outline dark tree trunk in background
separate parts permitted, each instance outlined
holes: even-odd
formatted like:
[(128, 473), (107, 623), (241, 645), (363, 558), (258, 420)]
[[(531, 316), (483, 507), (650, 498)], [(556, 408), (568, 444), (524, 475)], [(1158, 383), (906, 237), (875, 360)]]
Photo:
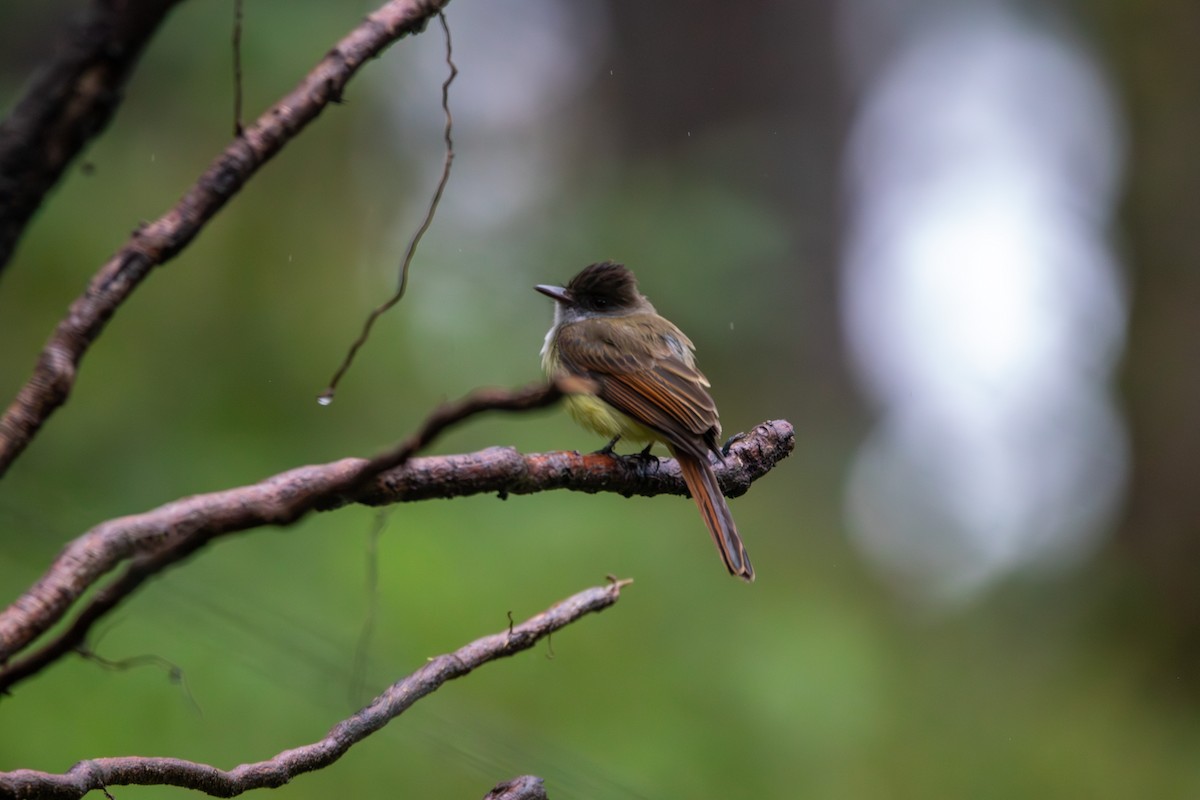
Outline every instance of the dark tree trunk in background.
[(1188, 661), (1200, 660), (1200, 49), (1195, 44), (1200, 28), (1200, 4), (1192, 0), (1150, 0), (1142, 3), (1114, 4), (1105, 20), (1118, 83), (1131, 127), (1128, 186), (1122, 232), (1128, 249), (1132, 310), (1125, 374), (1125, 397), (1132, 440), (1132, 477), (1129, 501), (1118, 544), (1138, 560), (1163, 604), (1169, 635)]
[(772, 282), (778, 292), (760, 301), (786, 306), (787, 327), (753, 343), (762, 359), (775, 359), (786, 368), (769, 372), (761, 393), (789, 392), (801, 411), (792, 415), (802, 431), (805, 418), (842, 419), (854, 426), (863, 420), (857, 392), (846, 369), (837, 302), (839, 255), (839, 161), (849, 125), (852, 102), (844, 95), (845, 86), (828, 78), (837, 73), (834, 24), (835, 4), (756, 0), (734, 6), (714, 0), (669, 0), (651, 3), (611, 0), (613, 88), (608, 99), (619, 146), (629, 155), (652, 161), (685, 153), (710, 137), (739, 143), (733, 150), (719, 149), (722, 158), (703, 163), (704, 172), (736, 190), (769, 202), (794, 242), (788, 250), (801, 256), (791, 263), (744, 263), (737, 265), (762, 285)]

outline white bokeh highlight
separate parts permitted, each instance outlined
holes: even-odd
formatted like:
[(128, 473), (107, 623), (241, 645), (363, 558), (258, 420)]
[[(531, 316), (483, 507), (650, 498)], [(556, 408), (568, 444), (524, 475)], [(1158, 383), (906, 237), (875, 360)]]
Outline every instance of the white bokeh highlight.
[(1126, 468), (1126, 440), (1111, 397), (1111, 376), (1123, 342), (1126, 303), (1109, 237), (1120, 173), (1121, 141), (1109, 93), (1096, 66), (1073, 37), (1020, 19), (998, 4), (956, 7), (899, 37), (893, 56), (881, 60), (854, 128), (844, 171), (849, 200), (844, 269), (844, 319), (861, 380), (879, 412), (878, 423), (856, 460), (847, 489), (853, 537), (868, 557), (903, 589), (931, 599), (960, 599), (1016, 568), (1063, 565), (1089, 552), (1120, 499)]

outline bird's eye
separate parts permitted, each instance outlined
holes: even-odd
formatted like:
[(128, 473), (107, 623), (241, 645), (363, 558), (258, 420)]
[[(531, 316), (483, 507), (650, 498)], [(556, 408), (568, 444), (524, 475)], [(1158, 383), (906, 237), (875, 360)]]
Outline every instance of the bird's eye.
[(594, 305), (598, 310), (602, 310), (607, 308), (611, 305), (611, 301), (607, 297), (599, 296), (594, 298)]

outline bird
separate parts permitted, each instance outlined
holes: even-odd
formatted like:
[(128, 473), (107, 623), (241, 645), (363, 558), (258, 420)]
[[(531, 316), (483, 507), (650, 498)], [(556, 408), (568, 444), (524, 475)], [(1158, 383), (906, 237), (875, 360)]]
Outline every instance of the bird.
[(657, 312), (653, 304), (640, 292), (633, 272), (622, 264), (606, 261), (588, 265), (564, 286), (539, 284), (533, 288), (555, 300), (554, 318), (541, 350), (541, 365), (549, 377), (569, 376), (586, 378), (595, 392), (569, 395), (563, 400), (571, 417), (585, 428), (611, 440), (600, 452), (610, 453), (619, 439), (648, 443), (642, 455), (648, 457), (653, 444), (662, 442), (677, 461), (682, 475), (729, 573), (750, 582), (756, 576), (712, 466), (710, 454), (723, 463), (724, 455), (717, 443), (721, 430), (716, 405), (708, 390), (710, 382), (696, 367), (693, 343), (678, 327)]

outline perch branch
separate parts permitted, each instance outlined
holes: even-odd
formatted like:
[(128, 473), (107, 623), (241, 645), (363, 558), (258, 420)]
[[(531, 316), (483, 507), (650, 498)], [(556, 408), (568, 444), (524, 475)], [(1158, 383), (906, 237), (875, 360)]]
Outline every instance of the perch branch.
[[(285, 503), (326, 511), (354, 501), (373, 505), (483, 493), (526, 494), (553, 488), (586, 492), (613, 491), (626, 495), (685, 494), (687, 490), (674, 459), (662, 459), (657, 470), (648, 472), (635, 463), (603, 455), (555, 452), (522, 456), (510, 448), (491, 448), (474, 454), (420, 458), (383, 472), (371, 472), (370, 461), (349, 459), (287, 471), (254, 485), (183, 499), (144, 514), (107, 521), (68, 545), (43, 578), (0, 616), (0, 658), (9, 659), (66, 615), (71, 606), (106, 572), (128, 557), (133, 559), (122, 575), (96, 593), (69, 626), (41, 648), (0, 668), (0, 693), (83, 645), (92, 626), (152, 576), (215, 538), (262, 524), (271, 508), (276, 515)], [(714, 466), (727, 495), (738, 496), (794, 449), (793, 427), (783, 420), (761, 424), (731, 448), (724, 464)], [(353, 475), (373, 475), (356, 490), (344, 490)]]
[(104, 130), (122, 101), (124, 87), (145, 46), (178, 0), (130, 0), (126, 2), (94, 0), (65, 26), (49, 58), (30, 81), (23, 96), (16, 103), (7, 119), (0, 122), (0, 273), (8, 263), (23, 232), (49, 190), (86, 144)]
[(0, 419), (0, 476), (26, 447), (50, 415), (64, 403), (72, 390), (80, 361), (114, 313), (155, 267), (165, 263), (182, 250), (238, 191), (267, 162), (322, 112), (329, 103), (339, 101), (349, 80), (368, 61), (404, 35), (421, 31), (430, 17), (438, 13), (449, 0), (389, 0), (337, 43), (291, 93), (282, 98), (228, 145), (175, 206), (153, 222), (140, 226), (123, 246), (97, 272), (84, 294), (75, 300), (41, 352), (32, 375)]
[[(606, 586), (587, 589), (564, 600), (515, 627), (481, 638), (455, 651), (431, 659), (417, 671), (391, 685), (368, 706), (334, 726), (322, 740), (282, 752), (264, 761), (241, 765), (229, 770), (176, 758), (154, 757), (120, 757), (92, 759), (77, 763), (65, 774), (53, 774), (30, 770), (17, 770), (0, 774), (0, 793), (9, 798), (79, 798), (91, 791), (119, 785), (166, 785), (192, 789), (219, 797), (231, 797), (253, 789), (280, 787), (303, 773), (321, 769), (335, 762), (352, 747), (450, 680), (458, 678), (491, 661), (516, 654), (533, 646), (539, 640), (592, 612), (598, 612), (614, 604), (629, 581), (615, 581)], [(528, 793), (497, 796), (504, 797), (537, 797)]]

